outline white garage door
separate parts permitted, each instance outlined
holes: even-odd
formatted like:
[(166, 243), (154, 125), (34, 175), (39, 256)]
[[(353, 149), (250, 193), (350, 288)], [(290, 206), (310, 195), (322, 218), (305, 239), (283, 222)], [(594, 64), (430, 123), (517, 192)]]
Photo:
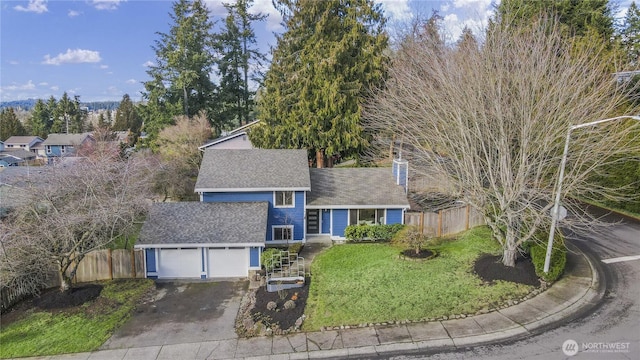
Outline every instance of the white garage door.
[(249, 256), (249, 251), (245, 248), (209, 248), (209, 272), (208, 277), (244, 277), (248, 276)]
[(158, 278), (200, 278), (201, 270), (201, 252), (198, 248), (186, 249), (182, 249), (162, 249), (159, 251), (158, 274)]

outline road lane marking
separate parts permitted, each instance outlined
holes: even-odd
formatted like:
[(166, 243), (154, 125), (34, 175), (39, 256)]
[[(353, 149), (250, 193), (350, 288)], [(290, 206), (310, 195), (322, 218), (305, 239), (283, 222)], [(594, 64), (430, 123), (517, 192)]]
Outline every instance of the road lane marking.
[(615, 258), (607, 259), (602, 260), (603, 263), (608, 263), (606, 264), (621, 262), (636, 260), (640, 260), (640, 255), (637, 255), (633, 256), (627, 256)]

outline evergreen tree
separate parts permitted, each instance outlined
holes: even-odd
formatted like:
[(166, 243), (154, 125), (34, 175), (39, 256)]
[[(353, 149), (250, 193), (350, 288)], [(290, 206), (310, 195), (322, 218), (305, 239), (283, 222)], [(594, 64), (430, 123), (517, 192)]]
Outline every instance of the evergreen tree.
[(376, 5), (370, 0), (358, 0), (347, 3), (337, 0), (318, 1), (310, 0), (281, 0), (277, 4), (282, 14), (287, 31), (277, 39), (277, 47), (273, 50), (272, 65), (266, 76), (264, 92), (259, 103), (261, 125), (253, 129), (250, 135), (255, 146), (269, 148), (305, 148), (316, 155), (316, 165), (323, 168), (325, 157), (355, 155), (369, 144), (361, 124), (361, 106), (368, 91), (384, 80), (388, 58), (385, 54), (389, 38), (384, 30), (385, 20), (380, 5)]
[(180, 115), (193, 116), (203, 110), (210, 111), (214, 106), (213, 102), (215, 89), (215, 85), (210, 79), (215, 60), (213, 49), (213, 38), (211, 32), (214, 25), (202, 0), (179, 0), (173, 3), (173, 11), (170, 15), (173, 25), (168, 33), (157, 33), (160, 37), (152, 48), (156, 55), (156, 64), (146, 72), (152, 79), (144, 83), (145, 89), (142, 96), (148, 101), (140, 113), (143, 117), (146, 131), (153, 137), (165, 126), (172, 123), (175, 116)]
[(630, 63), (634, 68), (638, 68), (640, 57), (640, 10), (634, 1), (629, 5), (621, 33), (622, 37), (622, 43)]
[(139, 137), (142, 124), (141, 118), (138, 114), (137, 109), (131, 100), (128, 94), (125, 94), (122, 99), (118, 108), (112, 130), (117, 131), (129, 131), (131, 135), (130, 138), (130, 145), (135, 144), (135, 140)]
[(515, 26), (528, 25), (535, 19), (542, 15), (547, 15), (558, 18), (563, 27), (563, 31), (569, 36), (597, 36), (602, 40), (608, 42), (612, 40), (614, 32), (614, 20), (611, 7), (608, 0), (592, 0), (586, 1), (564, 0), (541, 0), (537, 1), (521, 0), (502, 0), (497, 8), (497, 21), (507, 26)]
[(53, 115), (54, 118), (51, 130), (52, 133), (82, 133), (85, 129), (85, 125), (86, 113), (80, 110), (80, 105), (79, 96), (76, 95), (73, 99), (70, 98), (66, 92), (64, 92), (62, 98), (57, 103)]
[(51, 115), (48, 108), (47, 104), (42, 100), (38, 99), (32, 111), (27, 123), (27, 127), (31, 135), (38, 136), (42, 138), (46, 138), (49, 132), (50, 123)]
[(3, 109), (0, 113), (0, 140), (4, 141), (13, 136), (20, 136), (27, 135), (26, 129), (24, 127), (17, 117), (16, 113), (12, 107), (8, 107)]
[(256, 36), (251, 24), (256, 21), (263, 21), (267, 16), (259, 13), (251, 15), (248, 11), (254, 0), (238, 0), (233, 4), (224, 4), (228, 12), (224, 27), (218, 38), (217, 46), (221, 56), (217, 62), (220, 81), (218, 115), (221, 125), (232, 121), (237, 125), (245, 124), (252, 120), (251, 115), (254, 104), (255, 91), (250, 90), (250, 81), (260, 83), (263, 75), (257, 71), (251, 71), (251, 67), (260, 67), (267, 57), (255, 47), (256, 41)]

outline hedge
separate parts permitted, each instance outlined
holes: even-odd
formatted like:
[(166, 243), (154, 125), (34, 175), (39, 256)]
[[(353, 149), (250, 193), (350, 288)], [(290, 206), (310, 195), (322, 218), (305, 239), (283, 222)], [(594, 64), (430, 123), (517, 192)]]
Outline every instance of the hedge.
[(404, 228), (404, 224), (396, 224), (386, 225), (381, 224), (377, 225), (350, 225), (345, 228), (345, 237), (349, 242), (370, 241), (390, 241), (396, 233)]

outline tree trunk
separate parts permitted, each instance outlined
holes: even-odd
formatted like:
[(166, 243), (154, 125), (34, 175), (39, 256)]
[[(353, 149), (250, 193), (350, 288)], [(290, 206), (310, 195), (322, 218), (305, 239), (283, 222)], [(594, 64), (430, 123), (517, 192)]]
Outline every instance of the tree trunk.
[(324, 152), (321, 148), (320, 150), (316, 150), (316, 167), (319, 168), (323, 168), (324, 166)]
[(507, 247), (503, 251), (503, 265), (504, 265), (508, 267), (515, 267), (515, 263), (517, 255), (517, 249), (511, 249)]

